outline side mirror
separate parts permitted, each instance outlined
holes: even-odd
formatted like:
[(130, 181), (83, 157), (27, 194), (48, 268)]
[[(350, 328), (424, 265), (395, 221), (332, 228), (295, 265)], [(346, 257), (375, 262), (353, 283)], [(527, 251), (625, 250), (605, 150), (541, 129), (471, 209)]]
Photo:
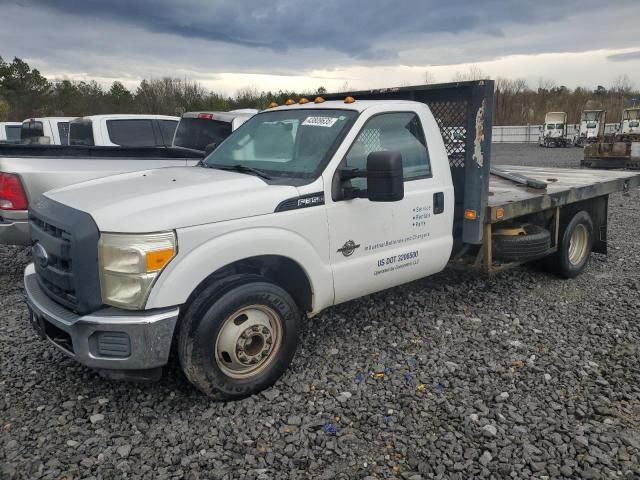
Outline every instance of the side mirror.
[(402, 157), (399, 152), (391, 151), (380, 151), (370, 153), (367, 158), (367, 196), (370, 201), (375, 202), (393, 202), (402, 200), (404, 197), (404, 186)]
[(207, 156), (210, 154), (217, 148), (218, 144), (214, 142), (213, 142), (205, 146), (205, 155)]

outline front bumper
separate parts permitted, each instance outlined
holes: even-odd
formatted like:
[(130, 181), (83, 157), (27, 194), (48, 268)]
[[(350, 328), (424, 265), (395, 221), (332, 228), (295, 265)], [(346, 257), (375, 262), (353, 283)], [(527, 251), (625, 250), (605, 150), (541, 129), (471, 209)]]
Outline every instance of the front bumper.
[(0, 214), (0, 244), (9, 245), (30, 245), (30, 234), (27, 211), (2, 211)]
[(130, 311), (109, 307), (84, 316), (78, 315), (55, 302), (47, 296), (38, 283), (34, 266), (30, 263), (25, 270), (24, 281), (27, 303), (30, 311), (32, 324), (39, 334), (48, 340), (59, 349), (85, 366), (105, 370), (148, 370), (160, 367), (167, 363), (175, 327), (179, 313), (178, 307), (145, 311)]

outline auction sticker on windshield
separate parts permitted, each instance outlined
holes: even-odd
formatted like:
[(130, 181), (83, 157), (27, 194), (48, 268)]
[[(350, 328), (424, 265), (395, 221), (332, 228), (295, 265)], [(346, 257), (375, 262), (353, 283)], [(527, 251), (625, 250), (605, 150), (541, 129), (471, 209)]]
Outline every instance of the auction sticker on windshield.
[(311, 116), (306, 118), (302, 123), (303, 126), (312, 126), (327, 127), (331, 127), (337, 122), (338, 118), (334, 117)]

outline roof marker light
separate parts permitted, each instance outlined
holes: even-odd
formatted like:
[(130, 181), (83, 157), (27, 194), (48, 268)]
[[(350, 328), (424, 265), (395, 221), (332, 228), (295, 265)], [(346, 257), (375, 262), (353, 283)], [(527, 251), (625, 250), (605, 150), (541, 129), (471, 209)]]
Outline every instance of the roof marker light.
[(271, 102), (268, 107), (269, 108), (274, 108), (278, 107), (278, 103), (274, 102)]
[(309, 103), (309, 100), (307, 98), (303, 97), (299, 100), (298, 104), (299, 103), (300, 104), (304, 104)]
[(285, 105), (289, 106), (295, 104), (296, 102), (292, 99), (287, 99), (285, 103)]
[(354, 103), (355, 101), (355, 100), (352, 96), (348, 96), (344, 99), (344, 103), (349, 104)]
[(325, 99), (319, 96), (315, 98), (314, 103), (318, 104), (321, 103), (325, 102)]

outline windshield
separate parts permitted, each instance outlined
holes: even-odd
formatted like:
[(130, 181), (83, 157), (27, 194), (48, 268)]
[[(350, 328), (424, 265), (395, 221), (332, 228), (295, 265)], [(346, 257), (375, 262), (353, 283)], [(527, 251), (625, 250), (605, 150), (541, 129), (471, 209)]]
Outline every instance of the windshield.
[(297, 110), (283, 110), (261, 113), (251, 118), (205, 159), (204, 163), (208, 166), (228, 166), (239, 165), (259, 169), (274, 175), (309, 177), (317, 175), (334, 148), (348, 130), (348, 128), (358, 115), (356, 111), (332, 109), (299, 109)]
[(231, 134), (232, 130), (231, 123), (215, 120), (203, 118), (193, 118), (183, 117), (179, 122), (174, 141), (174, 146), (182, 147), (204, 151), (208, 145), (212, 143), (219, 144)]

